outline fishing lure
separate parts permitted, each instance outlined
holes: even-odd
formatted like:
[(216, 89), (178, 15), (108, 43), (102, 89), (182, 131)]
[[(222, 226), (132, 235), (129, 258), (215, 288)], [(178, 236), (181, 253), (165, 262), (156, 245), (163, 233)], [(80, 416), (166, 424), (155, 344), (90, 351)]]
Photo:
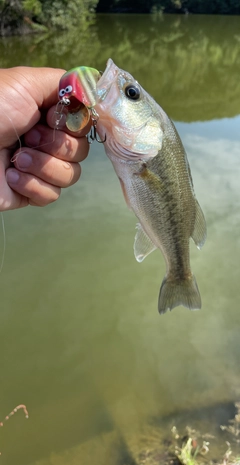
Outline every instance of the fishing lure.
[(75, 132), (82, 130), (88, 123), (91, 117), (92, 119), (93, 126), (89, 138), (89, 142), (96, 140), (99, 142), (104, 142), (97, 138), (96, 126), (97, 124), (98, 116), (93, 106), (96, 104), (96, 85), (102, 74), (98, 70), (89, 67), (81, 66), (72, 69), (65, 73), (60, 80), (59, 85), (59, 104), (63, 105), (60, 111), (55, 112), (61, 116), (64, 106), (67, 110), (66, 123), (67, 128), (72, 131)]

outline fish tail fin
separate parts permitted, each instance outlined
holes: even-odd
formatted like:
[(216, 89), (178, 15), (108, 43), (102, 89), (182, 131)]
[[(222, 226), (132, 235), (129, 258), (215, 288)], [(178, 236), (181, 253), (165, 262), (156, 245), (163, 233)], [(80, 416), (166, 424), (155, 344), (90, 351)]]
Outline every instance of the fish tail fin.
[(175, 307), (182, 305), (192, 310), (201, 308), (201, 298), (195, 277), (192, 275), (185, 279), (181, 279), (171, 280), (166, 277), (164, 279), (161, 286), (159, 295), (158, 308), (160, 314), (164, 314), (167, 310), (171, 310)]

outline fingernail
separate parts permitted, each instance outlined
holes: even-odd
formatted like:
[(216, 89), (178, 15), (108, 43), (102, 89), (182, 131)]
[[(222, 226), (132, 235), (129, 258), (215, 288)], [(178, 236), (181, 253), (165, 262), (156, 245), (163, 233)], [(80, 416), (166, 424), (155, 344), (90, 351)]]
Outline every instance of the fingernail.
[(17, 158), (16, 161), (19, 168), (22, 169), (28, 168), (31, 164), (32, 162), (32, 158), (29, 154), (22, 152), (23, 153), (19, 153)]
[(16, 170), (12, 169), (8, 169), (6, 172), (6, 178), (8, 183), (11, 184), (15, 184), (19, 181), (19, 177), (20, 177), (18, 172)]
[(31, 146), (38, 146), (40, 144), (41, 136), (40, 132), (36, 129), (31, 129), (28, 134), (27, 133), (26, 138), (27, 144), (29, 144)]

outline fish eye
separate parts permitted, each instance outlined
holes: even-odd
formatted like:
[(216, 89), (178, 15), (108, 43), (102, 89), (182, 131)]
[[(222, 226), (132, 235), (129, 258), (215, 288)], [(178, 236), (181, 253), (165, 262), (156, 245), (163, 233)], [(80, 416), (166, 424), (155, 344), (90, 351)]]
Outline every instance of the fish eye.
[(71, 85), (68, 85), (65, 89), (65, 93), (69, 93), (72, 92), (73, 89)]
[(59, 92), (59, 97), (63, 97), (65, 94), (65, 90), (63, 87)]
[(126, 86), (124, 90), (126, 97), (127, 97), (132, 100), (138, 100), (140, 96), (140, 90), (138, 86), (131, 84), (130, 84)]

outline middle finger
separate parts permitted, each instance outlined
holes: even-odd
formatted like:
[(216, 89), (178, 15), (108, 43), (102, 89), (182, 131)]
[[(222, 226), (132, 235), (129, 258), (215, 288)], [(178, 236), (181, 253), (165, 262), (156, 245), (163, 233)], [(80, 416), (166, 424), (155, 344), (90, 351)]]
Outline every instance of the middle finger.
[[(59, 130), (55, 130), (43, 125), (38, 124), (25, 135), (25, 144), (30, 147), (34, 149), (39, 149), (43, 152), (51, 155), (62, 160), (73, 162), (80, 162), (84, 160), (87, 156), (89, 151), (89, 144), (85, 136), (77, 138), (63, 131)], [(23, 151), (24, 147), (20, 150)]]

